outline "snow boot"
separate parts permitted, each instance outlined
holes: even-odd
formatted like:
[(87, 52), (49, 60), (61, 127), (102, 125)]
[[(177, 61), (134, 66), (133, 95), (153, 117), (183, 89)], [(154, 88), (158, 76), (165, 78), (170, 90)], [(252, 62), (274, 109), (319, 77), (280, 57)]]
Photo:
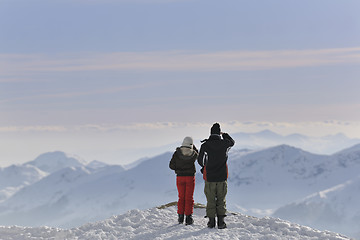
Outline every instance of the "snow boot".
[(185, 221), (185, 225), (189, 225), (193, 224), (193, 220), (192, 215), (187, 215)]
[(178, 214), (178, 223), (181, 224), (184, 222), (184, 214)]
[(224, 219), (225, 215), (222, 215), (218, 216), (218, 229), (222, 229), (227, 228), (227, 226), (225, 222), (224, 223)]
[(214, 228), (215, 226), (215, 218), (213, 218), (209, 217), (209, 222), (207, 224), (208, 228)]

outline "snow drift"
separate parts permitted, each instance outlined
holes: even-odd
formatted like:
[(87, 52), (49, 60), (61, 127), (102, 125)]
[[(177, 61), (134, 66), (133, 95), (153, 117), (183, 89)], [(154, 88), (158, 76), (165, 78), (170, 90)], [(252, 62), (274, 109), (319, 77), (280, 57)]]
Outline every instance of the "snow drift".
[(220, 230), (218, 229), (208, 229), (206, 226), (205, 209), (201, 208), (194, 209), (194, 224), (187, 226), (177, 223), (176, 205), (164, 209), (154, 208), (143, 210), (133, 209), (122, 215), (114, 216), (106, 220), (93, 223), (89, 223), (77, 228), (67, 229), (44, 227), (39, 227), (29, 228), (15, 226), (7, 227), (0, 227), (0, 236), (4, 239), (10, 240), (41, 239), (89, 239), (96, 240), (107, 239), (111, 240), (126, 239), (138, 240), (151, 239), (185, 239), (202, 240), (215, 239), (267, 240), (308, 240), (312, 239), (323, 240), (344, 240), (350, 239), (339, 234), (326, 231), (320, 231), (310, 228), (278, 219), (266, 217), (262, 218), (252, 217), (240, 214), (229, 214), (226, 220), (228, 228)]

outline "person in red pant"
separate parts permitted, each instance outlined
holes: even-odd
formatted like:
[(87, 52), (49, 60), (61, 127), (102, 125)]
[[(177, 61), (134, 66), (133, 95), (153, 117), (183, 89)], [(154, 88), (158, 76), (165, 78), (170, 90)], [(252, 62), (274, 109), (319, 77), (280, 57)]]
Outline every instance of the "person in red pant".
[(174, 170), (176, 174), (176, 183), (178, 191), (178, 221), (181, 225), (184, 221), (184, 215), (186, 216), (185, 220), (185, 224), (189, 225), (193, 224), (193, 218), (192, 218), (194, 203), (193, 197), (195, 184), (195, 174), (196, 170), (194, 164), (198, 156), (198, 149), (194, 146), (192, 137), (185, 137), (183, 141), (181, 146), (177, 148), (173, 155), (169, 164), (170, 169)]

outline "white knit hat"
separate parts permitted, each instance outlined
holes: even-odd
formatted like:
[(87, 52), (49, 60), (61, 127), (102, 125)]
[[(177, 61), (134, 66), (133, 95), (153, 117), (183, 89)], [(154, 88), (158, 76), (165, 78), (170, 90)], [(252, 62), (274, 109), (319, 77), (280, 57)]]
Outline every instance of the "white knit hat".
[(193, 148), (193, 139), (190, 137), (185, 137), (183, 141), (182, 146), (187, 147)]

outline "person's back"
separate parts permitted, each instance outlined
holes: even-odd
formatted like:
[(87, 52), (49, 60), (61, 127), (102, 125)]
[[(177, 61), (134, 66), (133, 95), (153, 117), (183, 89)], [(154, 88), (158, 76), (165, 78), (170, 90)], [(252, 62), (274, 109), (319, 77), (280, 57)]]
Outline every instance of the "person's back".
[(186, 215), (185, 224), (190, 226), (193, 222), (192, 213), (193, 213), (194, 201), (193, 196), (195, 185), (195, 174), (196, 170), (194, 162), (195, 162), (198, 156), (198, 151), (193, 143), (193, 139), (190, 137), (185, 137), (183, 141), (182, 146), (177, 148), (172, 157), (169, 164), (170, 169), (174, 170), (176, 174), (176, 183), (178, 191), (179, 196), (178, 203), (178, 222), (183, 223), (184, 219), (184, 215)]
[[(198, 160), (199, 165), (203, 167), (203, 175), (205, 180), (211, 182), (219, 182), (227, 180), (228, 175), (227, 162), (227, 154), (230, 148), (235, 145), (235, 141), (226, 133), (220, 133), (220, 125), (218, 128), (219, 130), (217, 132), (217, 126), (215, 123), (212, 129), (212, 133), (209, 138), (202, 144), (199, 155)], [(220, 135), (220, 134), (222, 134), (223, 140)]]

